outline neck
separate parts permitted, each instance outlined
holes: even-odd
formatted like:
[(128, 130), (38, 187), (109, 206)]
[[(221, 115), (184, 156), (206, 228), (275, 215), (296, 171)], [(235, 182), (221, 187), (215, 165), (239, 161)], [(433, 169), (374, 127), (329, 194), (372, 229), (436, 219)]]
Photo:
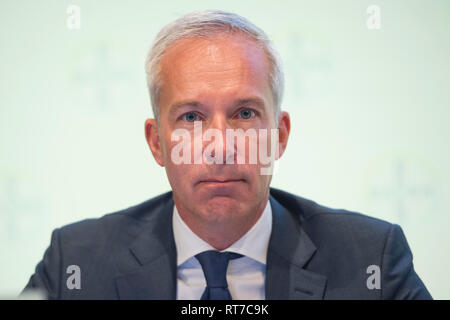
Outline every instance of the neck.
[(269, 192), (268, 190), (267, 193), (259, 203), (250, 208), (249, 212), (245, 212), (237, 216), (228, 215), (229, 218), (220, 219), (220, 222), (213, 220), (203, 219), (201, 215), (189, 212), (184, 206), (182, 206), (174, 195), (174, 201), (181, 218), (192, 231), (199, 237), (217, 250), (221, 251), (229, 247), (243, 236), (254, 226), (261, 216), (267, 204)]

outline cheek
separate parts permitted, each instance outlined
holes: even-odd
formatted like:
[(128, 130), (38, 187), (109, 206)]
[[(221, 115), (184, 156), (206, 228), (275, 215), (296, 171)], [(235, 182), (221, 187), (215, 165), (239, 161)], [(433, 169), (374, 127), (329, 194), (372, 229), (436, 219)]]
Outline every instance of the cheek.
[(177, 165), (170, 162), (165, 167), (167, 177), (172, 188), (175, 191), (180, 195), (188, 193), (191, 193), (190, 184), (186, 182), (189, 181), (191, 176), (187, 170), (184, 165)]
[(180, 142), (178, 141), (172, 141), (171, 139), (172, 137), (171, 132), (167, 131), (163, 131), (163, 135), (161, 137), (161, 148), (164, 160), (166, 165), (173, 165), (172, 161), (171, 160), (171, 152), (174, 146), (175, 146)]
[(271, 176), (267, 175), (261, 174), (261, 166), (257, 166), (257, 169), (254, 170), (252, 180), (252, 188), (255, 189), (261, 190), (266, 188), (269, 183), (271, 179)]

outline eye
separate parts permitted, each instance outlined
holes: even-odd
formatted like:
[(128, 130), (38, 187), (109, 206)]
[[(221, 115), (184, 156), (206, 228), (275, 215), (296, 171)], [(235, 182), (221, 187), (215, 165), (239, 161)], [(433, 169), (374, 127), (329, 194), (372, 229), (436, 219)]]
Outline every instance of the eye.
[(249, 109), (241, 109), (238, 114), (238, 118), (247, 119), (249, 119), (255, 116), (255, 112), (253, 110)]
[(200, 121), (200, 117), (194, 112), (188, 112), (182, 115), (182, 119), (185, 121), (190, 122)]

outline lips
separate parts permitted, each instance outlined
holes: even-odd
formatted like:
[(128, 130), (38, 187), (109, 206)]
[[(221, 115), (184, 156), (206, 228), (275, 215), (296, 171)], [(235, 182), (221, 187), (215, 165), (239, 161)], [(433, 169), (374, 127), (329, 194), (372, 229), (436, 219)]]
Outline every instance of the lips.
[(244, 179), (230, 178), (220, 178), (214, 177), (216, 178), (208, 178), (202, 179), (198, 181), (198, 184), (202, 183), (209, 184), (225, 185), (231, 183), (241, 182), (245, 182), (245, 180)]
[(242, 182), (245, 180), (241, 179), (234, 179), (222, 180), (211, 179), (207, 180), (203, 180), (198, 182), (201, 183), (212, 183), (223, 184), (235, 182)]

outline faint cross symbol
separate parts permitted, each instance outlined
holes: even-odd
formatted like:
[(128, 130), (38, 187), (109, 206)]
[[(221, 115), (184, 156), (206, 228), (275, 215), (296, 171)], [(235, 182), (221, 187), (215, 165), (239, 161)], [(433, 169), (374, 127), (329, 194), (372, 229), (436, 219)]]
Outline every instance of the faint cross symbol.
[(38, 200), (27, 197), (20, 192), (18, 181), (11, 177), (6, 177), (0, 185), (0, 189), (2, 194), (0, 198), (0, 203), (1, 221), (0, 225), (4, 230), (1, 232), (10, 240), (15, 239), (22, 230), (23, 226), (21, 222), (25, 222), (29, 225), (33, 225), (33, 219), (39, 218), (39, 215), (42, 210), (42, 206)]
[(114, 101), (111, 97), (112, 93), (117, 86), (125, 83), (129, 77), (125, 71), (117, 67), (117, 64), (112, 61), (111, 56), (111, 51), (105, 46), (99, 46), (93, 54), (86, 56), (75, 76), (75, 80), (83, 86), (87, 86), (89, 90), (93, 90), (95, 99), (94, 104), (100, 108), (109, 109), (113, 106)]
[(393, 208), (400, 222), (404, 222), (407, 215), (407, 205), (413, 201), (417, 201), (418, 197), (427, 198), (434, 194), (434, 189), (432, 186), (423, 184), (412, 183), (406, 178), (408, 177), (404, 162), (400, 160), (397, 160), (392, 171), (392, 184), (388, 187), (377, 187), (373, 188), (372, 193), (373, 196), (379, 199), (388, 199), (392, 201)]

